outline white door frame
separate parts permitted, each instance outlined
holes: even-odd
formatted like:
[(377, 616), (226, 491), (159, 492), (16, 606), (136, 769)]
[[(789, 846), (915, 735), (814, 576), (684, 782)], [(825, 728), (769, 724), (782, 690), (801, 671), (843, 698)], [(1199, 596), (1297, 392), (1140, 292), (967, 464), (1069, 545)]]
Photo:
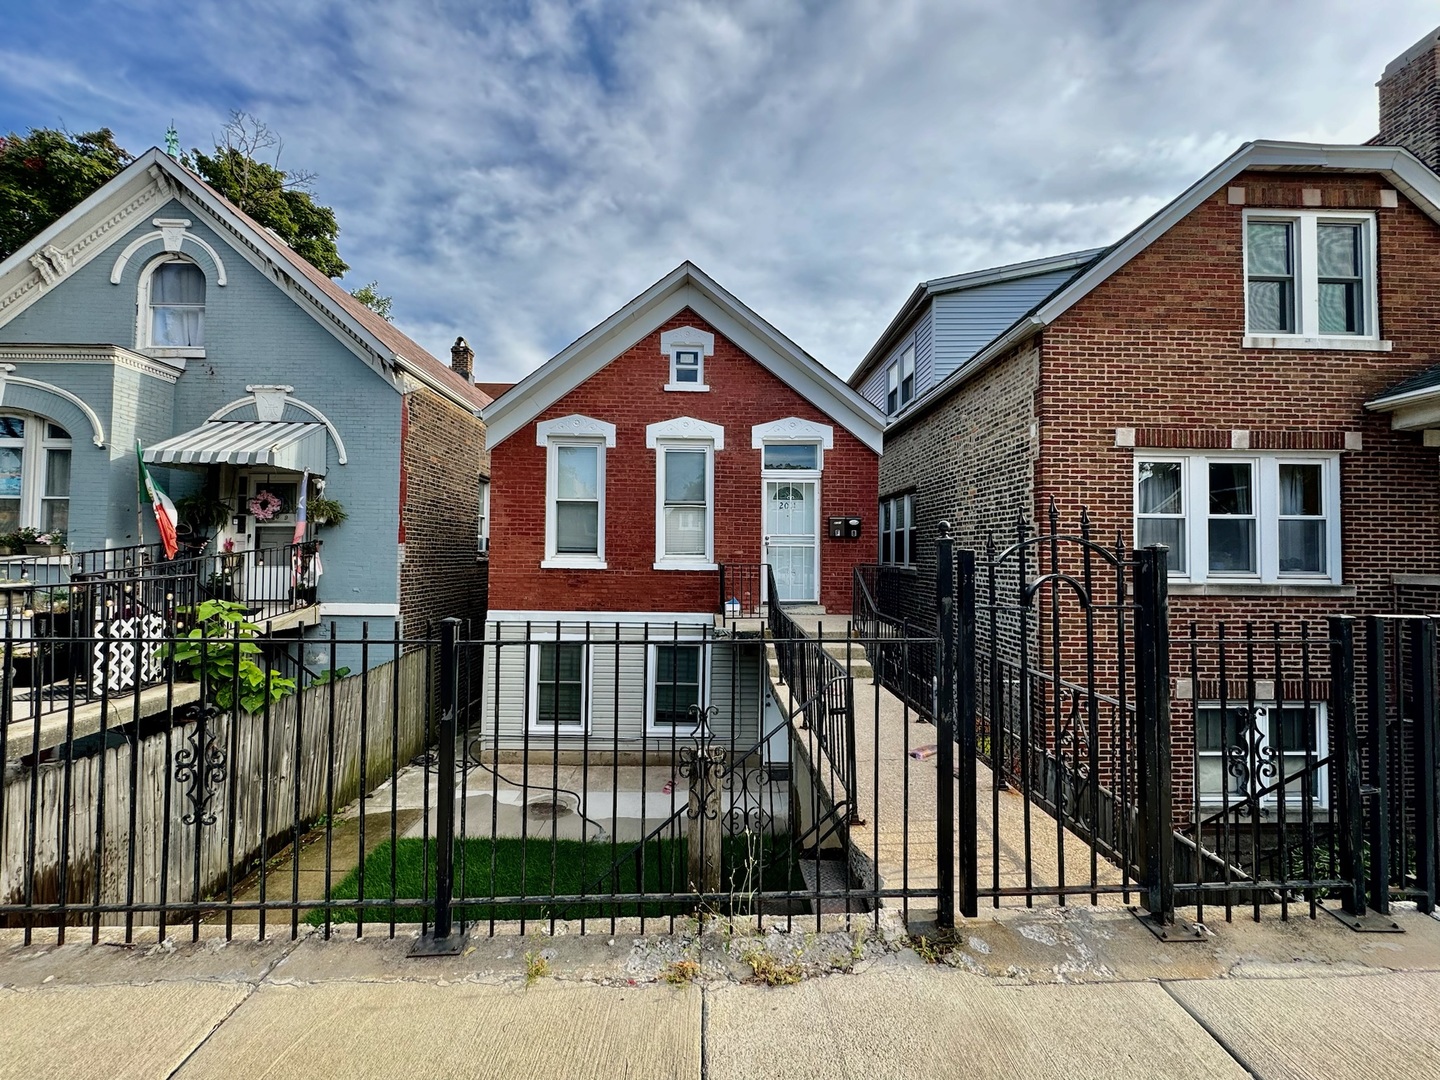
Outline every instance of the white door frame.
[[(762, 501), (761, 525), (762, 529), (761, 544), (762, 562), (768, 563), (770, 538), (768, 527), (768, 512), (769, 506), (768, 487), (770, 483), (791, 482), (809, 483), (815, 486), (815, 502), (813, 520), (814, 548), (814, 573), (815, 589), (814, 596), (809, 599), (794, 599), (787, 602), (800, 603), (819, 603), (821, 588), (820, 572), (821, 568), (821, 473), (817, 471), (762, 471), (761, 497)], [(762, 602), (769, 602), (768, 591), (768, 574), (762, 577)]]

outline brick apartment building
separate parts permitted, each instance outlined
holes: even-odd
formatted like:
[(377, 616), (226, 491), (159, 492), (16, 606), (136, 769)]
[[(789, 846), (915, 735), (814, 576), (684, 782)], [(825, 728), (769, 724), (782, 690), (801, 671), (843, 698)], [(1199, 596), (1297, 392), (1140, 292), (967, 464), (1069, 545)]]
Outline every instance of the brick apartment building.
[[(749, 733), (757, 728), (763, 677), (758, 649), (714, 638), (717, 616), (746, 580), (759, 585), (762, 562), (773, 567), (778, 602), (811, 611), (848, 611), (853, 567), (871, 559), (883, 417), (877, 409), (694, 266), (686, 262), (502, 395), (484, 410), (494, 470), (489, 638), (549, 639), (529, 650), (503, 648), (486, 690), (512, 679), (515, 692), (500, 695), (502, 737), (520, 738), (525, 730), (568, 746), (589, 738), (637, 748), (648, 734), (673, 735), (683, 717), (656, 704), (659, 696), (712, 701)], [(827, 523), (836, 518), (859, 520), (859, 535), (833, 535)], [(556, 680), (555, 692), (541, 699), (541, 679)], [(674, 638), (670, 645), (653, 644), (661, 633)]]
[[(1439, 35), (1433, 33), (1389, 66), (1380, 85), (1382, 130), (1372, 146), (1329, 146), (1248, 142), (1129, 235), (1103, 250), (941, 281), (986, 287), (1009, 319), (965, 342), (953, 331), (944, 339), (951, 354), (928, 386), (904, 392), (915, 346), (939, 349), (936, 303), (910, 303), (850, 380), (892, 416), (881, 466), (881, 506), (909, 535), (878, 548), (892, 613), (927, 622), (934, 618), (935, 542), (939, 521), (953, 522), (958, 545), (983, 550), (988, 537), (1012, 543), (1018, 520), (1044, 524), (1053, 498), (1062, 528), (1074, 532), (1083, 506), (1099, 540), (1169, 546), (1171, 640), (1192, 622), (1294, 626), (1333, 614), (1440, 611), (1440, 369), (1435, 368), (1440, 332), (1440, 117)], [(1191, 685), (1179, 647), (1172, 658), (1177, 803), (1190, 802), (1195, 706), (1207, 711), (1208, 739), (1220, 732), (1212, 692)], [(1077, 263), (1041, 296), (1017, 295), (1018, 283), (1050, 282), (1067, 259)], [(1325, 744), (1324, 705), (1311, 705), (1320, 750)], [(1218, 769), (1200, 781), (1202, 798), (1221, 780)]]

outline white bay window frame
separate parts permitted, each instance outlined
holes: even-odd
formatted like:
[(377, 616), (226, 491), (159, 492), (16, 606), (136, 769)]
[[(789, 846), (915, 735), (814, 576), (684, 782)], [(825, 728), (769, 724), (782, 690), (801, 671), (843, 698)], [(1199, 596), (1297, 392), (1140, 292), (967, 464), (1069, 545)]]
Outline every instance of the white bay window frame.
[[(1338, 454), (1306, 452), (1223, 452), (1188, 453), (1159, 450), (1135, 452), (1132, 473), (1132, 525), (1136, 546), (1142, 546), (1141, 520), (1150, 517), (1180, 521), (1185, 543), (1184, 560), (1172, 557), (1168, 575), (1172, 582), (1258, 584), (1338, 585), (1343, 583), (1340, 508), (1340, 462)], [(1228, 516), (1211, 513), (1209, 485), (1211, 463), (1248, 464), (1251, 469), (1251, 512), (1234, 517), (1254, 520), (1255, 570), (1210, 570), (1210, 522)], [(1280, 521), (1299, 516), (1281, 514), (1280, 471), (1282, 464), (1310, 465), (1320, 467), (1321, 514), (1309, 520), (1323, 520), (1324, 571), (1282, 570), (1280, 563)], [(1180, 491), (1182, 503), (1180, 513), (1141, 514), (1140, 486), (1143, 466), (1150, 462), (1179, 464), (1181, 471)]]
[[(656, 494), (655, 509), (655, 560), (652, 568), (658, 570), (717, 570), (714, 553), (715, 491), (715, 454), (724, 448), (724, 427), (689, 417), (680, 417), (646, 426), (646, 446), (655, 451)], [(705, 479), (703, 552), (667, 553), (667, 482), (668, 453), (703, 455)]]
[[(1390, 345), (1380, 339), (1377, 279), (1376, 218), (1374, 212), (1349, 212), (1341, 210), (1292, 210), (1248, 209), (1242, 216), (1242, 247), (1244, 271), (1245, 335), (1243, 345), (1247, 348), (1321, 348), (1383, 351)], [(1357, 333), (1321, 332), (1320, 319), (1319, 226), (1329, 224), (1358, 226), (1360, 233), (1360, 256), (1361, 330)], [(1251, 329), (1254, 324), (1250, 295), (1251, 272), (1250, 225), (1265, 223), (1287, 224), (1291, 229), (1293, 330), (1282, 333), (1271, 329)], [(1267, 275), (1254, 271), (1256, 280), (1267, 279)]]
[[(546, 481), (546, 541), (545, 556), (540, 565), (546, 569), (606, 569), (606, 452), (615, 446), (615, 425), (581, 415), (572, 415), (536, 424), (537, 445), (547, 448)], [(567, 447), (594, 447), (596, 457), (597, 515), (597, 543), (595, 552), (560, 552), (557, 545), (560, 450)]]

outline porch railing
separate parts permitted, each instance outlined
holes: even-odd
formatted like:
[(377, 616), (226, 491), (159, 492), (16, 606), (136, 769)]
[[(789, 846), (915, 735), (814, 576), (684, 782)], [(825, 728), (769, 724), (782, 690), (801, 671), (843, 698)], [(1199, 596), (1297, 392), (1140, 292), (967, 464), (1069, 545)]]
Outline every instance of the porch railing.
[(935, 649), (914, 645), (915, 640), (934, 632), (922, 630), (905, 620), (883, 612), (877, 598), (883, 574), (887, 568), (876, 565), (861, 565), (854, 568), (852, 580), (852, 619), (857, 632), (866, 643), (866, 652), (877, 682), (928, 718), (934, 718), (938, 683)]
[(762, 613), (764, 598), (762, 583), (768, 564), (721, 563), (719, 575), (719, 613), (728, 618), (758, 618)]

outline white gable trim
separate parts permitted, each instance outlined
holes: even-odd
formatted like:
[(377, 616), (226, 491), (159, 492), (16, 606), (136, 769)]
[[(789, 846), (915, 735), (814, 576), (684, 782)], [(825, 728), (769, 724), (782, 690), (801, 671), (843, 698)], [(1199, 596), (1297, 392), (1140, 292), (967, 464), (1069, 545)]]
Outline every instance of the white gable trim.
[(691, 326), (687, 326), (663, 332), (661, 336), (661, 354), (668, 356), (673, 349), (689, 347), (701, 349), (703, 356), (712, 356), (714, 352), (714, 335)]
[(606, 448), (614, 448), (616, 444), (616, 425), (579, 414), (567, 416), (547, 421), (536, 423), (536, 441), (538, 446), (546, 446), (551, 436), (566, 436), (584, 438), (603, 438)]
[(658, 440), (671, 439), (712, 440), (716, 451), (724, 450), (724, 427), (693, 418), (684, 416), (651, 424), (646, 427), (646, 449), (655, 449)]
[(183, 227), (159, 229), (137, 238), (124, 248), (112, 268), (109, 282), (119, 285), (126, 266), (133, 255), (143, 247), (157, 240), (164, 240), (164, 250), (172, 254), (181, 250), (184, 243), (193, 244), (207, 254), (216, 267), (215, 285), (223, 287), (227, 284), (227, 275), (224, 262), (211, 244), (202, 238), (191, 233)]
[(819, 442), (823, 450), (833, 450), (833, 427), (794, 417), (752, 426), (752, 449), (763, 449), (765, 442)]
[(691, 264), (683, 264), (548, 361), (484, 410), (488, 445), (492, 448), (525, 427), (530, 421), (687, 307), (877, 454), (882, 448), (885, 419), (878, 409)]
[(95, 446), (104, 448), (105, 440), (103, 425), (96, 411), (86, 402), (71, 391), (47, 382), (13, 374), (15, 366), (8, 364), (0, 364), (0, 404), (3, 404), (6, 385), (24, 386), (57, 396), (77, 407), (84, 415), (92, 427), (92, 440)]

